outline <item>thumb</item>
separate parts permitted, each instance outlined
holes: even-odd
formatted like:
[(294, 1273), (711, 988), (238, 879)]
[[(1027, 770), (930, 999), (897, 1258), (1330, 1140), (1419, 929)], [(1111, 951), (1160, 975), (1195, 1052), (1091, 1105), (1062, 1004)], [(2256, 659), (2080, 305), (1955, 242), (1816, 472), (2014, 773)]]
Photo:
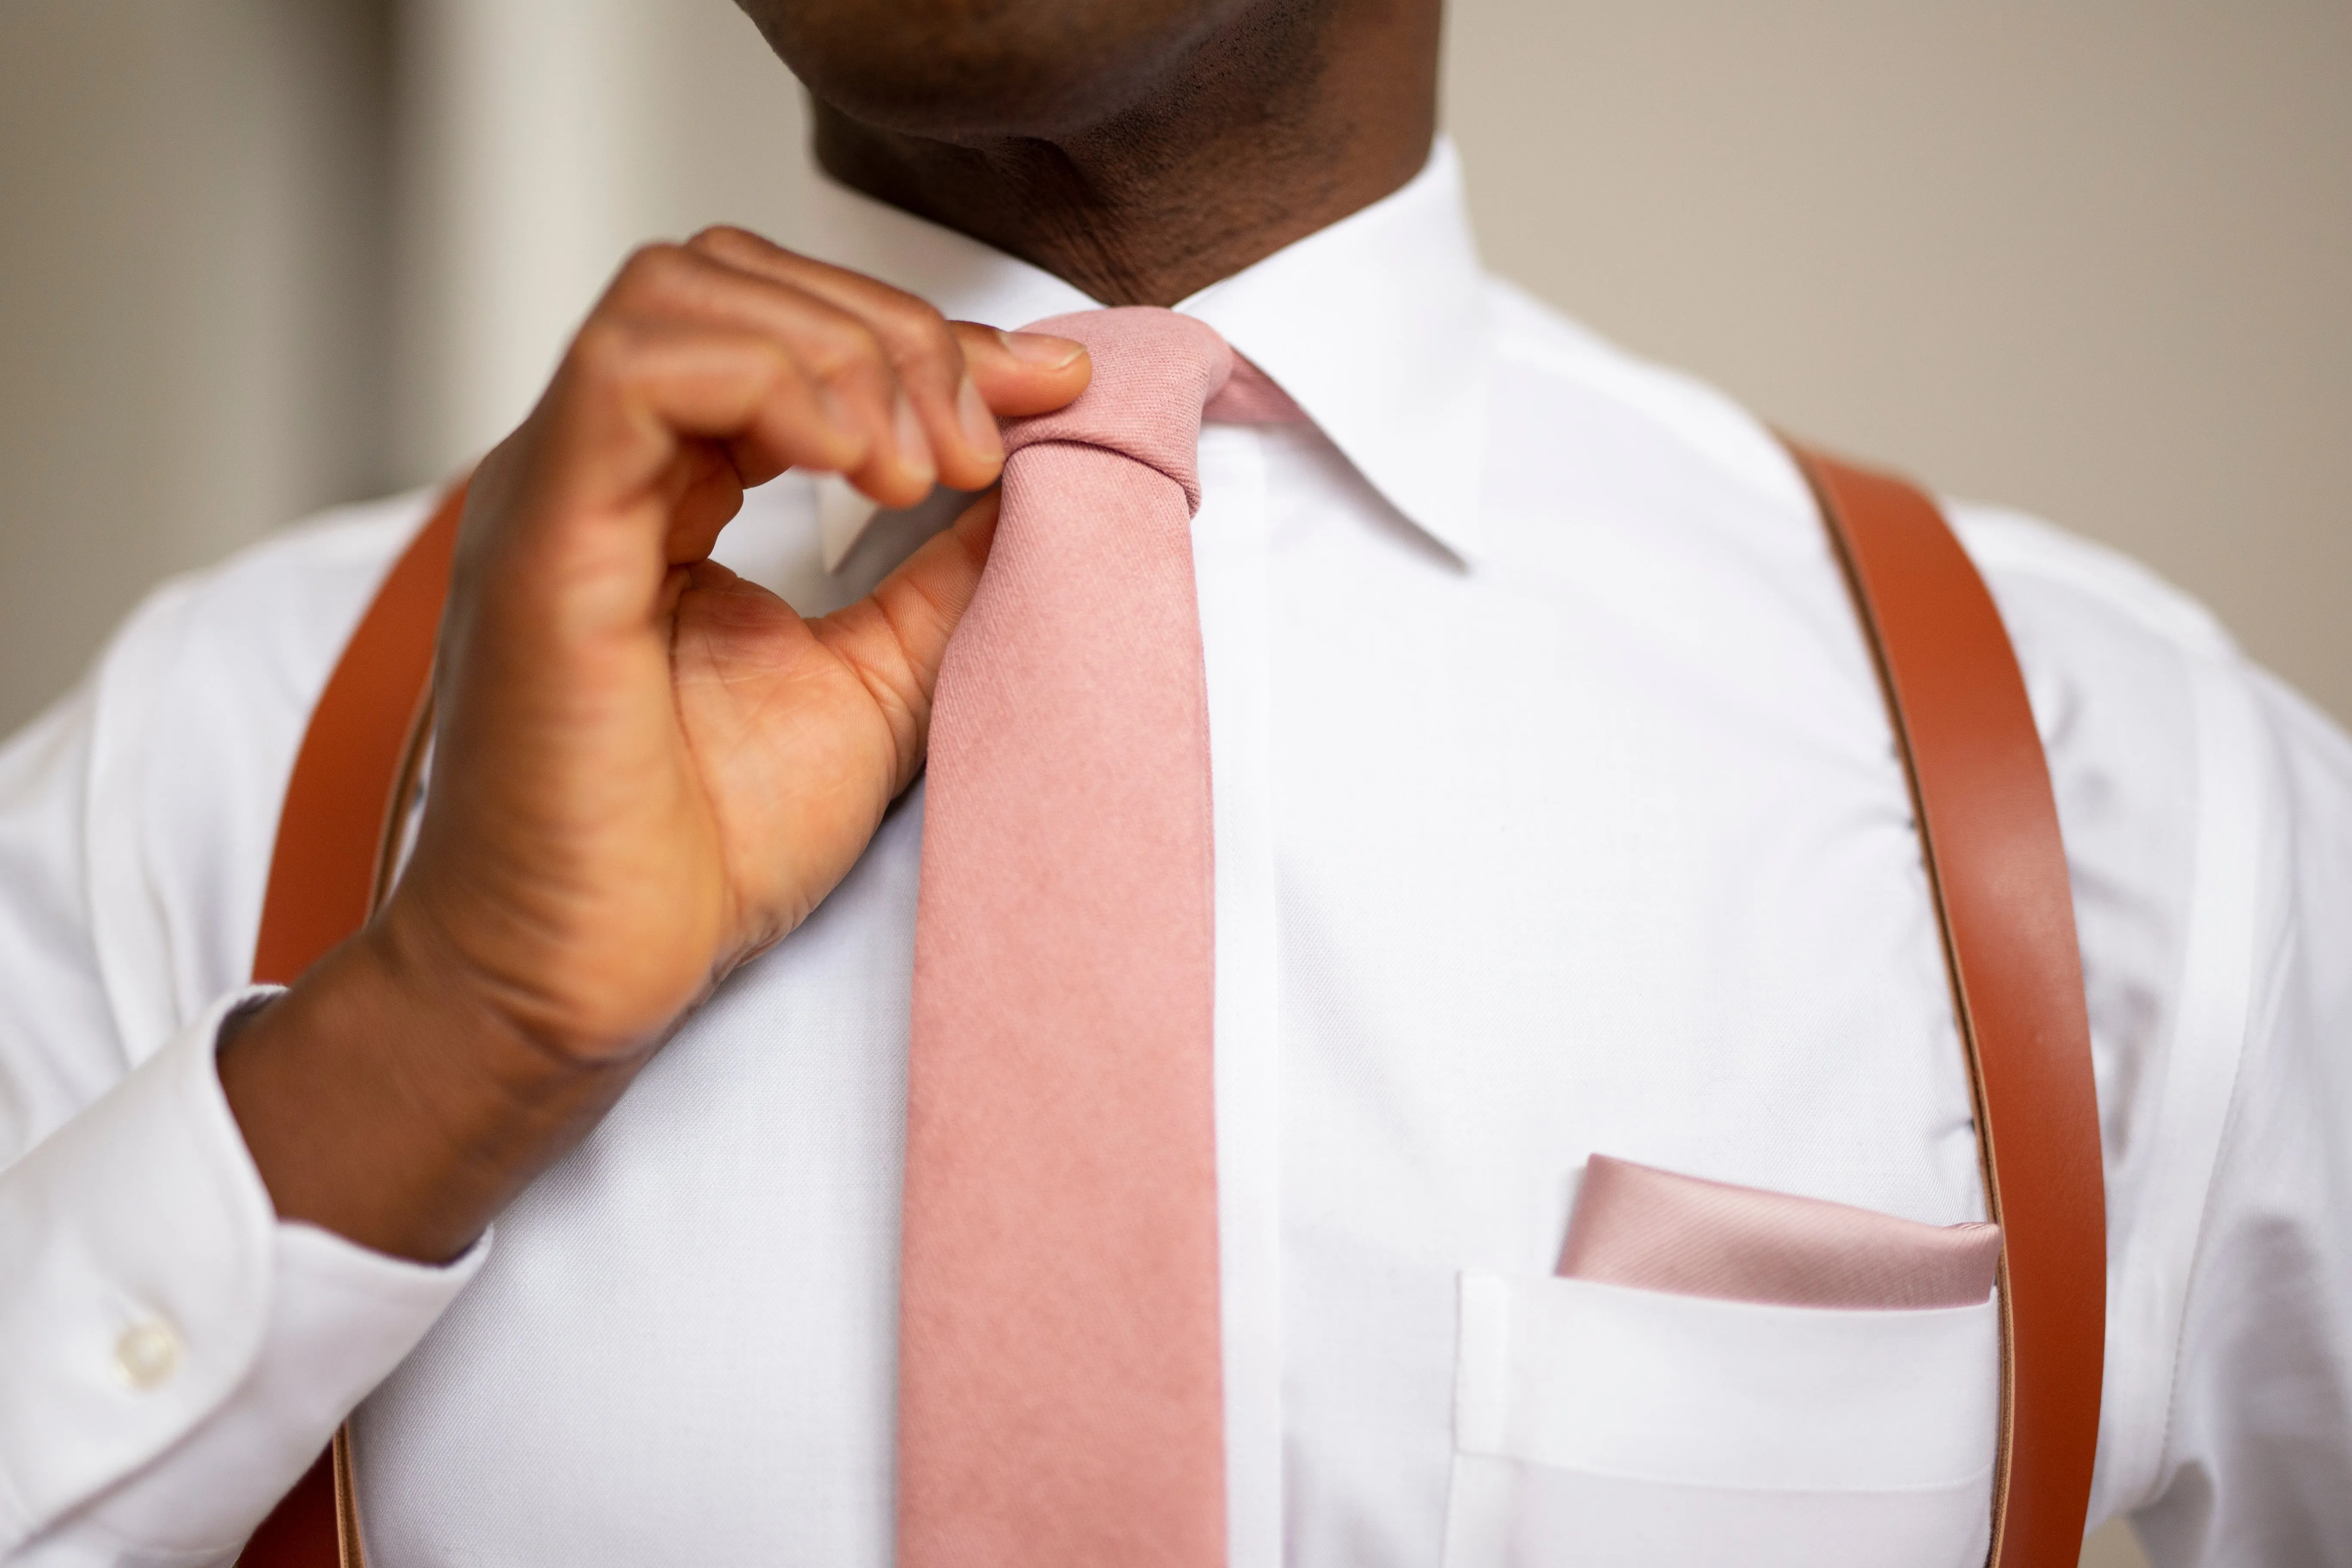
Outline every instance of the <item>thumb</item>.
[(897, 752), (891, 791), (893, 797), (911, 783), (924, 758), (932, 697), (948, 641), (976, 591), (997, 525), (1001, 493), (992, 490), (970, 506), (948, 530), (929, 540), (865, 599), (810, 624), (817, 638), (858, 676), (891, 725)]

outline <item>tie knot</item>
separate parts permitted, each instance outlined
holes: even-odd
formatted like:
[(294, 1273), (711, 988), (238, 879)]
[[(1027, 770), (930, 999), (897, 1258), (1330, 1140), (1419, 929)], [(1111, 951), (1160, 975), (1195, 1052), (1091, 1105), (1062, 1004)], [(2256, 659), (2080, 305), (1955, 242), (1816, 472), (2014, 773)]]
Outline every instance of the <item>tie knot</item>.
[(1236, 357), (1221, 335), (1206, 323), (1165, 309), (1125, 306), (1042, 320), (1024, 330), (1069, 338), (1086, 344), (1092, 360), (1092, 379), (1078, 398), (1062, 410), (1008, 422), (1004, 432), (1008, 454), (1045, 443), (1078, 444), (1112, 450), (1157, 470), (1181, 487), (1192, 510), (1200, 505), (1197, 447), (1204, 408), (1233, 375)]

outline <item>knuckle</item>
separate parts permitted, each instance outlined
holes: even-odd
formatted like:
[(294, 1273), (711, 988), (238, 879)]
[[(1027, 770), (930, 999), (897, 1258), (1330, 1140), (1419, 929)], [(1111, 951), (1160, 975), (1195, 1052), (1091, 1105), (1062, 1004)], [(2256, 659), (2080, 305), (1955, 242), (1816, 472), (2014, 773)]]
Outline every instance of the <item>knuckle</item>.
[(695, 270), (696, 261), (685, 247), (665, 242), (640, 245), (627, 256), (617, 273), (614, 295), (623, 298), (640, 298), (661, 293), (676, 287)]
[(863, 369), (887, 369), (889, 359), (886, 347), (869, 323), (845, 311), (835, 311), (824, 314), (813, 325), (806, 353), (809, 367), (819, 379), (830, 381)]
[(913, 296), (898, 295), (881, 307), (878, 335), (885, 339), (893, 361), (903, 369), (932, 372), (961, 369), (961, 346), (948, 321), (935, 307)]
[(684, 248), (696, 253), (718, 258), (765, 253), (775, 248), (760, 237), (738, 226), (721, 223), (706, 226), (698, 230), (685, 242)]
[(742, 344), (758, 362), (758, 376), (769, 394), (782, 392), (805, 392), (808, 388), (801, 366), (786, 345), (766, 338), (752, 338)]
[(574, 339), (569, 358), (576, 373), (593, 384), (610, 384), (625, 375), (633, 359), (636, 334), (625, 321), (610, 315), (599, 314), (584, 324)]

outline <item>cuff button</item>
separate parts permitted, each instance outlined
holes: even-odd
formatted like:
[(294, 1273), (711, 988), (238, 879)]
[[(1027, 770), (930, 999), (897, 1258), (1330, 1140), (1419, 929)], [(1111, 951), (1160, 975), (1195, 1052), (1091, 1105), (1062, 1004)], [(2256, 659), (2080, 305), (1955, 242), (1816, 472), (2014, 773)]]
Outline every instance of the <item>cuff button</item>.
[(167, 1380), (176, 1369), (181, 1356), (181, 1339), (172, 1325), (159, 1318), (137, 1321), (124, 1330), (115, 1343), (114, 1356), (117, 1371), (131, 1386), (142, 1390), (154, 1388)]

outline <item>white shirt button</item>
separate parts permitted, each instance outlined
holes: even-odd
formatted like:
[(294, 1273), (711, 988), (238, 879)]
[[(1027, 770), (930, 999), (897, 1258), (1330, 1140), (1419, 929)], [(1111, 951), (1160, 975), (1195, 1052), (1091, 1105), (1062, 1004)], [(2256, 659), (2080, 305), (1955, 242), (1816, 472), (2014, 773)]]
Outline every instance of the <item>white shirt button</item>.
[(180, 1337), (172, 1324), (155, 1317), (137, 1321), (124, 1330), (115, 1343), (115, 1362), (118, 1372), (134, 1389), (152, 1389), (167, 1380), (177, 1368), (181, 1353)]

